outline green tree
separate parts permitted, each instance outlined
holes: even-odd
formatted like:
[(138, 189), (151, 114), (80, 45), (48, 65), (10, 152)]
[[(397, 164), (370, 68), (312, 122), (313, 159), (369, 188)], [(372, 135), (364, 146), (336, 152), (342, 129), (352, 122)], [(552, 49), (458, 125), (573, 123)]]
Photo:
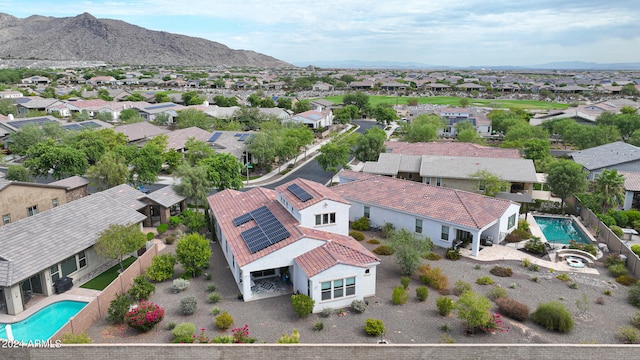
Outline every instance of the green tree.
[(384, 104), (377, 104), (370, 112), (371, 117), (375, 118), (378, 123), (384, 124), (388, 124), (397, 119), (398, 117), (395, 110), (390, 105)]
[(157, 179), (158, 173), (162, 170), (164, 148), (156, 143), (149, 141), (142, 147), (136, 150), (134, 155), (130, 163), (130, 181), (137, 185), (154, 183)]
[(533, 160), (537, 172), (546, 172), (548, 164), (554, 160), (554, 159), (550, 152), (550, 144), (548, 139), (529, 139), (524, 142), (524, 148), (525, 158)]
[(349, 123), (354, 119), (358, 118), (359, 108), (355, 105), (347, 105), (346, 107), (340, 108), (334, 110), (334, 121), (344, 124)]
[(125, 98), (125, 101), (129, 101), (134, 102), (144, 101), (144, 100), (143, 96), (139, 93), (135, 93), (130, 95)]
[(601, 173), (597, 174), (594, 179), (594, 191), (602, 206), (602, 213), (605, 214), (609, 208), (616, 208), (624, 199), (625, 190), (624, 185), (624, 175), (618, 174), (617, 170), (610, 170), (604, 169)]
[(7, 99), (3, 98), (1, 99), (0, 100), (0, 114), (5, 115), (10, 115), (8, 114), (16, 115), (17, 111), (15, 105), (11, 99)]
[(633, 135), (636, 130), (640, 129), (640, 114), (634, 113), (624, 113), (616, 115), (616, 122), (615, 124), (619, 131), (623, 141), (628, 142), (629, 138)]
[(73, 132), (64, 139), (64, 144), (81, 151), (85, 154), (88, 162), (91, 165), (95, 164), (104, 154), (107, 150), (107, 145), (99, 132), (90, 129), (81, 131)]
[(100, 89), (97, 94), (98, 98), (107, 101), (112, 101), (113, 99), (109, 94), (108, 90), (106, 89)]
[(289, 110), (293, 109), (292, 108), (292, 102), (291, 98), (283, 97), (279, 97), (277, 103), (277, 107)]
[(266, 119), (260, 112), (257, 108), (243, 106), (236, 110), (233, 116), (235, 120), (244, 125), (245, 130), (254, 130), (260, 128), (260, 123)]
[(356, 159), (363, 162), (368, 161), (377, 161), (380, 154), (381, 153), (385, 152), (385, 146), (384, 144), (387, 138), (386, 133), (384, 130), (377, 127), (373, 127), (365, 131), (364, 135), (360, 136), (358, 138), (354, 152)]
[(561, 209), (564, 209), (564, 204), (566, 199), (573, 194), (581, 192), (585, 190), (587, 186), (587, 181), (586, 174), (581, 165), (570, 160), (565, 159), (561, 159), (549, 165), (548, 172), (547, 183), (552, 193), (553, 193), (561, 198)]
[(64, 145), (56, 144), (52, 138), (28, 148), (27, 158), (24, 162), (24, 166), (29, 169), (33, 175), (47, 177), (50, 175), (57, 180), (67, 177), (77, 175), (83, 175), (89, 166), (85, 155), (82, 151)]
[(333, 140), (323, 145), (319, 149), (320, 154), (316, 158), (319, 165), (326, 171), (333, 173), (334, 175), (348, 164), (350, 155), (350, 149), (347, 143)]
[(188, 163), (193, 166), (197, 165), (201, 160), (214, 156), (215, 152), (208, 143), (198, 140), (194, 138), (190, 138), (186, 141), (185, 146), (186, 151), (185, 154), (185, 158)]
[(549, 137), (549, 133), (545, 128), (537, 126), (532, 126), (524, 122), (516, 123), (508, 129), (505, 135), (502, 147), (515, 148), (522, 148), (526, 141), (533, 139), (539, 139), (548, 141)]
[(211, 130), (213, 123), (213, 119), (202, 111), (194, 108), (187, 109), (178, 111), (178, 116), (176, 120), (176, 125), (178, 129), (182, 129), (192, 127), (196, 127), (200, 128), (204, 130)]
[(133, 108), (128, 108), (130, 109), (125, 109), (120, 112), (120, 114), (119, 121), (124, 124), (127, 124), (140, 122), (144, 121), (141, 116), (138, 110), (137, 110)]
[(311, 110), (311, 104), (309, 100), (297, 100), (293, 105), (293, 109), (294, 113), (298, 114), (307, 111)]
[(206, 196), (213, 189), (213, 185), (209, 179), (207, 170), (205, 166), (193, 166), (186, 162), (184, 162), (176, 168), (177, 175), (181, 180), (179, 184), (173, 185), (174, 190), (179, 194), (186, 197), (197, 205), (204, 204)]
[(345, 106), (351, 105), (355, 105), (358, 109), (360, 113), (364, 113), (368, 110), (370, 105), (369, 102), (369, 96), (362, 92), (357, 92), (355, 93), (349, 93), (344, 95), (342, 101)]
[(202, 268), (206, 266), (211, 255), (211, 250), (209, 246), (209, 241), (201, 235), (197, 233), (191, 233), (178, 240), (176, 248), (176, 256), (178, 261), (182, 266), (186, 273), (190, 273), (192, 276), (196, 276), (200, 273)]
[(176, 169), (180, 164), (183, 159), (183, 157), (182, 153), (172, 148), (171, 148), (163, 154), (164, 160), (164, 161), (168, 166), (167, 172), (170, 173)]
[(416, 237), (410, 232), (404, 229), (392, 232), (389, 237), (390, 245), (394, 250), (394, 255), (401, 271), (402, 275), (410, 275), (414, 274), (421, 262), (421, 255), (428, 252), (432, 249), (433, 244), (429, 238), (421, 239)]
[(455, 124), (456, 134), (457, 140), (460, 142), (464, 142), (480, 144), (484, 143), (483, 139), (478, 133), (471, 122), (467, 121), (462, 121)]
[(47, 137), (43, 129), (34, 124), (30, 124), (23, 127), (17, 131), (9, 134), (7, 143), (11, 152), (23, 156), (27, 154), (27, 150), (31, 147), (46, 140)]
[(504, 191), (509, 191), (510, 183), (504, 180), (498, 176), (486, 170), (479, 170), (469, 176), (472, 178), (478, 179), (479, 183), (479, 189), (483, 195), (488, 196), (495, 197), (499, 192)]
[(460, 98), (459, 102), (461, 107), (465, 108), (469, 106), (470, 102), (471, 101), (467, 98)]
[(219, 191), (229, 188), (238, 190), (243, 188), (243, 180), (241, 172), (244, 166), (241, 162), (230, 153), (215, 153), (214, 155), (201, 160), (198, 165), (206, 170), (206, 179)]
[(167, 93), (163, 92), (159, 92), (154, 95), (154, 99), (156, 103), (160, 103), (171, 102), (171, 100)]
[(265, 169), (270, 170), (274, 160), (276, 154), (275, 149), (272, 145), (272, 140), (265, 132), (261, 132), (252, 136), (248, 140), (247, 147), (250, 154), (260, 167)]
[(142, 232), (139, 224), (130, 224), (126, 225), (116, 224), (112, 224), (107, 228), (99, 233), (99, 237), (95, 245), (96, 252), (103, 257), (111, 259), (117, 259), (120, 265), (121, 271), (124, 270), (123, 261), (124, 256), (137, 250), (146, 244), (146, 235)]
[(492, 303), (488, 298), (472, 291), (467, 291), (460, 295), (460, 296), (456, 302), (456, 306), (458, 318), (466, 324), (468, 330), (474, 332), (481, 329), (486, 328), (491, 325), (493, 318), (491, 313)]
[(33, 180), (30, 174), (28, 169), (21, 165), (9, 165), (7, 171), (5, 178), (7, 180), (25, 182), (32, 182)]
[(423, 114), (416, 117), (412, 122), (404, 124), (402, 127), (405, 133), (404, 137), (404, 141), (411, 142), (427, 142), (435, 140), (438, 136), (438, 131), (444, 128), (445, 124), (443, 119), (437, 115), (431, 114)]
[(526, 113), (522, 111), (512, 110), (508, 111), (500, 110), (493, 110), (486, 116), (491, 120), (492, 126), (492, 130), (497, 133), (506, 134), (511, 127), (518, 124), (528, 124), (528, 120), (530, 116)]
[(125, 158), (113, 152), (108, 152), (94, 165), (89, 167), (87, 171), (87, 176), (95, 187), (97, 191), (102, 191), (118, 185), (126, 183), (129, 174), (128, 165)]
[(624, 85), (621, 90), (621, 94), (627, 96), (638, 96), (640, 93), (640, 92), (636, 87), (634, 83), (631, 83)]
[[(297, 150), (297, 154), (301, 153), (304, 148), (306, 152), (307, 146), (311, 145), (314, 141), (315, 138), (312, 130), (306, 126), (298, 124), (284, 127), (284, 138), (293, 138), (295, 141), (295, 145)], [(294, 165), (297, 160), (297, 157), (294, 161)]]

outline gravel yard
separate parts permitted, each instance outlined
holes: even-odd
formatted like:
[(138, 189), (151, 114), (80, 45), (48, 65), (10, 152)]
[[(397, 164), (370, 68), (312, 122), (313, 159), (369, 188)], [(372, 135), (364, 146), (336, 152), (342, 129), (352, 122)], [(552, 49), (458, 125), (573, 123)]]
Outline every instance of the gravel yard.
[[(517, 261), (482, 262), (464, 257), (457, 262), (444, 259), (436, 261), (422, 260), (433, 268), (440, 267), (447, 276), (450, 290), (457, 279), (471, 283), (474, 291), (486, 295), (491, 287), (475, 284), (476, 279), (487, 275), (507, 290), (508, 296), (528, 305), (532, 313), (539, 303), (560, 299), (572, 314), (575, 322), (574, 329), (568, 333), (552, 333), (529, 320), (522, 323), (503, 317), (505, 327), (508, 331), (491, 334), (465, 335), (465, 327), (454, 312), (448, 317), (442, 317), (437, 312), (436, 299), (440, 296), (436, 290), (430, 288), (428, 298), (424, 303), (416, 300), (415, 289), (421, 284), (417, 276), (413, 276), (409, 288), (410, 300), (404, 305), (392, 305), (391, 296), (394, 287), (400, 285), (400, 273), (393, 256), (381, 256), (381, 263), (378, 267), (376, 296), (368, 298), (369, 306), (363, 314), (357, 314), (345, 309), (347, 314), (339, 317), (335, 311), (328, 319), (315, 314), (299, 320), (287, 295), (245, 303), (237, 299), (238, 290), (229, 271), (218, 244), (212, 245), (213, 253), (208, 271), (213, 275), (209, 282), (202, 276), (191, 280), (191, 285), (185, 292), (177, 294), (170, 292), (171, 280), (156, 284), (156, 291), (150, 300), (165, 307), (165, 319), (154, 329), (146, 333), (139, 334), (123, 325), (114, 326), (102, 319), (97, 321), (88, 332), (94, 343), (167, 343), (172, 341), (172, 332), (163, 328), (167, 322), (194, 322), (196, 329), (205, 328), (206, 336), (229, 335), (232, 331), (223, 332), (215, 328), (215, 318), (208, 313), (213, 306), (229, 312), (235, 320), (235, 327), (249, 326), (250, 336), (256, 338), (258, 342), (273, 343), (284, 333), (290, 334), (295, 329), (300, 330), (300, 343), (374, 343), (379, 339), (367, 336), (363, 330), (365, 320), (370, 317), (383, 320), (386, 330), (385, 339), (394, 344), (442, 343), (444, 334), (455, 343), (566, 343), (574, 344), (597, 343), (618, 343), (614, 333), (622, 326), (629, 325), (629, 320), (637, 310), (627, 303), (627, 289), (614, 281), (600, 262), (596, 264), (601, 275), (568, 273), (571, 282), (563, 282), (555, 278), (560, 272), (551, 273), (547, 268), (542, 267), (536, 272), (526, 269)], [(178, 308), (180, 299), (190, 295), (198, 297), (198, 311), (189, 316), (180, 315)], [(206, 286), (215, 282), (222, 300), (216, 304), (208, 304)], [(513, 276), (504, 278), (491, 275), (489, 271), (495, 264), (513, 268)], [(589, 308), (584, 312), (575, 304), (586, 296)], [(323, 321), (324, 330), (313, 330), (317, 321)], [(446, 334), (440, 328), (447, 323), (450, 329)], [(366, 233), (368, 239), (374, 236), (379, 237), (379, 233)], [(577, 289), (569, 288), (568, 283), (577, 283)], [(364, 244), (371, 250), (379, 245)], [(611, 290), (612, 296), (602, 294), (607, 289)], [(173, 251), (175, 245), (167, 247), (164, 251)], [(531, 281), (532, 276), (538, 277), (539, 282)], [(595, 303), (599, 297), (604, 304)], [(182, 270), (176, 265), (176, 273)]]

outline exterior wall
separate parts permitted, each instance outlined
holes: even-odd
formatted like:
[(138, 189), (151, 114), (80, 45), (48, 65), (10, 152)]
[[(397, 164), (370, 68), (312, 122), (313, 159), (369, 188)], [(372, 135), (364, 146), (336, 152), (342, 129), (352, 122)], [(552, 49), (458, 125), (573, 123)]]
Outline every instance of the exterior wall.
[[(52, 200), (58, 198), (58, 206), (67, 203), (66, 190), (62, 188), (54, 188), (31, 186), (16, 184), (11, 184), (0, 192), (0, 217), (9, 213), (11, 222), (14, 222), (28, 217), (27, 207), (37, 205), (38, 214), (53, 208)], [(1, 217), (0, 219), (0, 226), (4, 225)]]
[(623, 210), (627, 210), (631, 209), (634, 195), (634, 192), (632, 191), (625, 191), (625, 194), (623, 206)]
[[(349, 231), (349, 222), (345, 219), (349, 218), (349, 209), (350, 205), (333, 201), (325, 200), (299, 211), (301, 215), (299, 220), (301, 226), (344, 235), (348, 235)], [(336, 213), (336, 220), (334, 224), (320, 225), (316, 225), (315, 220), (315, 214), (325, 214), (328, 213)]]
[[(490, 235), (494, 236), (494, 239), (502, 240), (508, 233), (517, 228), (517, 223), (519, 218), (520, 204), (511, 204), (505, 213), (501, 216), (499, 221), (499, 225), (497, 237), (491, 233)], [(508, 228), (508, 218), (514, 214), (516, 218), (514, 226)]]
[[(335, 308), (348, 307), (353, 300), (362, 300), (366, 297), (375, 295), (375, 266), (370, 267), (370, 273), (365, 276), (365, 268), (343, 265), (337, 265), (316, 275), (311, 278), (311, 296), (315, 301), (313, 312), (316, 313), (320, 312), (325, 308)], [(356, 286), (354, 295), (342, 297), (334, 300), (328, 300), (322, 301), (321, 292), (321, 283), (326, 281), (344, 279), (351, 277), (356, 277), (355, 284)]]
[(80, 198), (88, 196), (88, 186), (85, 185), (68, 191), (66, 193), (67, 202), (69, 202), (80, 199)]
[(634, 172), (640, 172), (640, 160), (636, 160), (638, 161), (633, 161), (602, 168), (596, 169), (589, 171), (589, 180), (595, 180), (595, 175), (601, 173), (604, 169), (611, 170), (625, 171)]

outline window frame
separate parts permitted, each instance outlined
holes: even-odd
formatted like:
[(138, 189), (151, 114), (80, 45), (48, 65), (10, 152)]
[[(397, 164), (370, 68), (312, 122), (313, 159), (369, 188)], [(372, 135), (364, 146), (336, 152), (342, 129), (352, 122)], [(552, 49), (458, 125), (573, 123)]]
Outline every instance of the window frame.
[(368, 206), (364, 206), (364, 212), (363, 216), (368, 219), (370, 219), (370, 207)]
[(516, 224), (516, 215), (515, 213), (510, 216), (509, 216), (508, 220), (507, 229), (509, 229), (515, 226)]
[(415, 226), (414, 231), (417, 233), (422, 234), (424, 229), (423, 228), (423, 220), (421, 219), (416, 218), (415, 221)]
[(52, 201), (52, 205), (54, 208), (59, 206), (59, 202), (58, 198), (53, 198)]
[(442, 186), (442, 178), (440, 177), (436, 177), (436, 181), (435, 179), (436, 184), (434, 185), (438, 186)]
[[(445, 225), (442, 225), (441, 228), (441, 240), (444, 241), (448, 242), (449, 241), (449, 237), (450, 227)], [(446, 232), (445, 230), (446, 228)]]
[(345, 298), (352, 297), (356, 295), (356, 275), (348, 277), (324, 281), (321, 282), (321, 301), (330, 301)]
[(37, 204), (29, 207), (27, 207), (27, 213), (28, 217), (33, 216), (38, 214), (38, 208)]
[(7, 225), (7, 224), (11, 223), (11, 219), (10, 214), (4, 214), (3, 217), (3, 225)]
[(327, 213), (315, 214), (315, 225), (317, 226), (332, 225), (336, 223), (336, 212), (330, 212), (332, 213)]

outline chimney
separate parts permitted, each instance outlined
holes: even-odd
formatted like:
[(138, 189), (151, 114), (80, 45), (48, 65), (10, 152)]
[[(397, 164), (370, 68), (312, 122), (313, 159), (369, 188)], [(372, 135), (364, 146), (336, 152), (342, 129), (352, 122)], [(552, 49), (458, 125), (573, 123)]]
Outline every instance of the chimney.
[(9, 115), (8, 113), (8, 120), (14, 120), (14, 115), (10, 113)]

